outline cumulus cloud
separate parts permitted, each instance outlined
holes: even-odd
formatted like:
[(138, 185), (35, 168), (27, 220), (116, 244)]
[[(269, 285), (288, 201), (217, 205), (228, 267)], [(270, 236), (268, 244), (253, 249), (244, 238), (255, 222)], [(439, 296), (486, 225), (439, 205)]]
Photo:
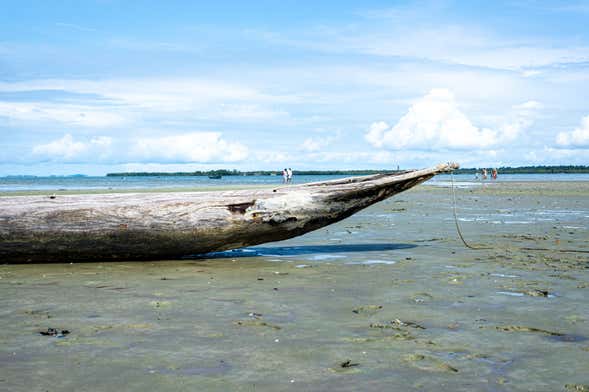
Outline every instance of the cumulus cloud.
[(70, 134), (66, 134), (61, 138), (50, 142), (46, 144), (42, 144), (34, 146), (32, 152), (37, 157), (45, 160), (56, 161), (91, 161), (100, 158), (105, 158), (110, 152), (112, 141), (110, 137), (101, 136), (93, 138), (87, 142), (75, 141)]
[(542, 108), (542, 104), (536, 101), (528, 101), (522, 104), (514, 106), (512, 112), (507, 121), (496, 129), (483, 128), (473, 125), (469, 118), (461, 111), (451, 91), (447, 89), (432, 89), (429, 93), (414, 103), (403, 117), (392, 127), (382, 121), (372, 123), (365, 134), (365, 139), (374, 147), (394, 150), (409, 149), (431, 150), (436, 149), (489, 149), (500, 142), (511, 141), (517, 138), (522, 131), (530, 127), (536, 118), (538, 110)]
[(389, 126), (386, 122), (380, 121), (381, 122), (376, 122), (371, 125), (366, 133), (365, 137), (368, 142), (375, 147), (380, 148), (384, 146), (385, 132), (389, 130)]
[(503, 142), (515, 140), (521, 133), (532, 125), (538, 116), (538, 111), (543, 108), (543, 105), (539, 102), (533, 100), (514, 106), (511, 121), (504, 124), (500, 127), (500, 135)]
[(244, 160), (248, 155), (248, 150), (246, 146), (238, 142), (231, 142), (224, 140), (219, 132), (193, 132), (184, 134), (149, 138), (144, 138), (136, 140), (132, 146), (130, 154), (133, 159), (145, 162), (235, 162)]
[(248, 148), (241, 143), (224, 140), (218, 132), (193, 132), (188, 134), (171, 135), (162, 137), (140, 138), (136, 140), (113, 139), (105, 136), (100, 136), (85, 140), (77, 140), (70, 134), (66, 134), (61, 138), (48, 143), (34, 146), (32, 152), (35, 158), (45, 161), (68, 162), (91, 162), (124, 163), (132, 162), (141, 163), (218, 163), (243, 161), (248, 155)]
[(391, 149), (416, 148), (427, 149), (440, 148), (459, 149), (487, 147), (496, 143), (497, 139), (497, 132), (489, 129), (482, 129), (475, 127), (465, 115), (459, 109), (452, 93), (446, 89), (433, 89), (425, 96), (412, 105), (409, 110), (394, 127), (390, 127), (384, 122), (373, 123), (365, 136), (369, 143), (378, 148), (382, 147)]
[(569, 132), (561, 132), (557, 135), (556, 142), (560, 146), (564, 147), (579, 148), (585, 148), (589, 147), (589, 115), (583, 118), (582, 121), (581, 126)]

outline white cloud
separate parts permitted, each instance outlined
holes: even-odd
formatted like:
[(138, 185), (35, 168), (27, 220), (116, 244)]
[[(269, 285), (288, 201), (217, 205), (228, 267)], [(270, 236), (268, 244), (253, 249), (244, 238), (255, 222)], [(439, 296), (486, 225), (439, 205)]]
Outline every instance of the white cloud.
[(532, 100), (533, 101), (528, 101), (524, 103), (517, 105), (514, 106), (514, 108), (523, 111), (535, 110), (544, 108), (543, 107), (543, 106), (540, 102)]
[(530, 70), (526, 70), (522, 71), (521, 75), (526, 78), (538, 76), (538, 75), (542, 74), (542, 71), (533, 69), (528, 69)]
[(244, 160), (248, 155), (248, 148), (244, 145), (238, 142), (229, 142), (221, 138), (221, 134), (216, 132), (194, 132), (184, 134), (168, 136), (148, 138), (143, 138), (135, 141), (131, 148), (130, 154), (130, 158), (144, 162), (172, 162), (176, 163), (185, 162), (235, 162)]
[(513, 106), (513, 112), (506, 122), (500, 125), (497, 130), (477, 127), (470, 120), (460, 109), (451, 91), (447, 89), (433, 89), (428, 94), (417, 101), (411, 106), (406, 114), (392, 127), (382, 121), (372, 123), (365, 134), (365, 139), (374, 147), (394, 150), (409, 149), (420, 149), (424, 150), (445, 149), (455, 150), (470, 149), (488, 149), (496, 145), (500, 142), (513, 141), (526, 129), (533, 124), (539, 110), (544, 106), (536, 101), (528, 101), (522, 104)]
[(77, 126), (103, 128), (121, 125), (127, 121), (125, 117), (119, 114), (104, 108), (87, 105), (62, 104), (38, 102), (0, 102), (0, 117), (5, 117), (9, 119), (29, 124), (34, 123), (57, 122)]
[(156, 109), (162, 111), (175, 111), (189, 109), (205, 103), (219, 102), (223, 103), (244, 102), (251, 105), (253, 101), (259, 103), (281, 103), (297, 101), (299, 98), (288, 95), (276, 95), (266, 94), (257, 89), (241, 84), (222, 81), (204, 80), (193, 78), (138, 78), (131, 79), (78, 80), (74, 79), (46, 79), (17, 82), (0, 82), (0, 92), (32, 92), (42, 90), (64, 91), (73, 93), (95, 95), (115, 103), (128, 105), (136, 107)]
[[(509, 37), (492, 30), (473, 25), (442, 25), (436, 28), (402, 27), (380, 35), (375, 39), (369, 35), (361, 34), (356, 37), (347, 38), (343, 41), (351, 43), (351, 47), (361, 52), (382, 56), (397, 56), (427, 59), (433, 61), (477, 67), (505, 70), (521, 70), (567, 63), (583, 63), (589, 61), (589, 47), (585, 45), (573, 45), (568, 41), (564, 40), (548, 42), (543, 39)], [(527, 76), (534, 76), (528, 71)]]
[(340, 137), (340, 132), (338, 132), (332, 136), (310, 137), (305, 139), (300, 147), (302, 151), (313, 152), (317, 152), (330, 145)]
[(147, 138), (140, 138), (129, 142), (124, 139), (114, 139), (104, 136), (98, 136), (85, 141), (75, 140), (70, 133), (61, 138), (48, 143), (34, 146), (32, 150), (33, 157), (45, 161), (68, 162), (82, 162), (127, 163), (131, 162), (142, 163), (218, 163), (243, 161), (248, 155), (248, 150), (246, 146), (240, 143), (227, 141), (222, 138), (220, 133), (214, 132), (191, 132), (193, 133)]
[(380, 148), (384, 146), (385, 133), (389, 128), (388, 124), (382, 121), (374, 123), (370, 125), (369, 129), (365, 136), (366, 140), (375, 147)]
[(0, 117), (4, 117), (27, 124), (41, 124), (45, 126), (53, 122), (84, 127), (99, 127), (103, 128), (157, 121), (185, 121), (192, 122), (196, 119), (205, 120), (254, 121), (284, 120), (289, 118), (289, 113), (283, 109), (276, 109), (275, 105), (299, 102), (300, 98), (292, 95), (263, 93), (260, 89), (237, 83), (189, 78), (147, 78), (141, 79), (71, 80), (46, 79), (17, 82), (0, 82), (0, 93), (23, 94), (36, 98), (41, 90), (59, 97), (61, 93), (71, 95), (66, 102), (60, 100), (40, 102), (0, 102)]
[(586, 165), (589, 160), (589, 149), (585, 148), (555, 148), (546, 146), (542, 149), (528, 152), (525, 156), (525, 164), (548, 165)]
[(513, 141), (525, 130), (532, 126), (538, 114), (538, 111), (543, 108), (543, 105), (539, 102), (531, 100), (513, 107), (514, 112), (510, 122), (502, 125), (500, 128), (500, 140), (503, 142)]
[(365, 136), (366, 140), (377, 148), (382, 147), (395, 150), (407, 148), (428, 149), (446, 148), (451, 149), (482, 148), (497, 143), (497, 132), (487, 129), (481, 129), (474, 126), (470, 121), (459, 109), (451, 92), (446, 89), (433, 89), (425, 96), (412, 105), (409, 110), (394, 127), (390, 128), (383, 122), (373, 123)]
[(589, 148), (589, 115), (583, 118), (582, 121), (581, 126), (569, 132), (561, 132), (557, 135), (556, 142), (559, 146), (565, 147), (580, 148)]
[(55, 140), (48, 143), (34, 146), (32, 151), (33, 155), (44, 160), (55, 161), (93, 161), (101, 158), (103, 159), (108, 156), (112, 142), (112, 138), (103, 136), (93, 138), (88, 142), (75, 141), (70, 134), (66, 134), (60, 139)]
[[(485, 46), (476, 51), (462, 51), (456, 52), (454, 56), (449, 56), (448, 60), (456, 63), (473, 66), (489, 67), (498, 69), (517, 70), (525, 68), (541, 67), (565, 63), (583, 63), (589, 61), (589, 47), (584, 46), (574, 47), (542, 47), (540, 44), (530, 43), (505, 42), (506, 47), (493, 47), (493, 42), (487, 42)], [(501, 42), (494, 42), (499, 46)]]
[(589, 61), (589, 45), (573, 45), (567, 40), (555, 40), (548, 42), (544, 39), (524, 37), (510, 37), (490, 29), (486, 29), (480, 24), (450, 24), (442, 22), (431, 28), (431, 23), (421, 24), (410, 16), (385, 25), (377, 24), (372, 20), (367, 24), (323, 26), (319, 28), (290, 36), (264, 33), (259, 35), (260, 38), (276, 44), (286, 45), (330, 53), (340, 53), (349, 54), (358, 53), (384, 57), (390, 57), (410, 59), (422, 59), (440, 63), (464, 65), (474, 67), (519, 71), (526, 69), (568, 63), (583, 63)]
[(110, 147), (110, 146), (112, 143), (112, 138), (110, 137), (100, 136), (92, 139), (91, 140), (91, 144), (105, 148)]
[(53, 158), (70, 159), (77, 156), (86, 150), (87, 146), (85, 143), (75, 142), (70, 134), (65, 134), (62, 138), (43, 145), (38, 145), (33, 148), (33, 154), (45, 156), (49, 158)]
[(327, 145), (322, 139), (316, 138), (311, 138), (313, 137), (305, 139), (301, 146), (302, 149), (306, 151), (311, 152), (319, 151), (323, 146)]

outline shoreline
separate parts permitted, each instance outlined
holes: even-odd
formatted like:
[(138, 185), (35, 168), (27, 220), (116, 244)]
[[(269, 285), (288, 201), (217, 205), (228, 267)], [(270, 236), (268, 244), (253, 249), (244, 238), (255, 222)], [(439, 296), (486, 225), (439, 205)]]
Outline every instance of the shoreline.
[[(222, 185), (186, 187), (138, 188), (102, 189), (63, 189), (29, 190), (0, 191), (0, 197), (33, 196), (48, 196), (52, 194), (58, 195), (111, 194), (169, 193), (216, 192), (256, 189), (267, 189), (279, 187), (289, 186), (281, 183), (274, 184), (232, 184)], [(515, 181), (467, 181), (462, 180), (454, 182), (457, 189), (476, 189), (489, 187), (520, 188), (524, 186), (553, 188), (549, 184), (559, 185), (562, 187), (579, 187), (584, 188), (589, 186), (589, 181), (580, 180), (572, 181), (553, 180), (543, 181), (533, 181), (529, 180)], [(418, 188), (425, 189), (444, 189), (452, 187), (450, 181), (442, 180), (420, 184)]]

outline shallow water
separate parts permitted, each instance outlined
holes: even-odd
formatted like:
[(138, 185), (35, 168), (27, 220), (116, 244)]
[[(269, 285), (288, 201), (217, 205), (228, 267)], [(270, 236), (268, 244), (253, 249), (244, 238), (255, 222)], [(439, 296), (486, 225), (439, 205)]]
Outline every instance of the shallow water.
[[(448, 188), (422, 185), (363, 211), (339, 223), (289, 241), (180, 260), (143, 263), (124, 262), (52, 265), (0, 265), (0, 390), (14, 391), (111, 390), (210, 391), (381, 391), (385, 390), (488, 391), (549, 391), (565, 389), (565, 384), (589, 384), (589, 254), (561, 250), (589, 251), (589, 182), (503, 183), (457, 190), (460, 224), (468, 241), (493, 249), (472, 251), (457, 241)], [(38, 333), (49, 328), (71, 331), (62, 337), (42, 336)], [(550, 250), (525, 250), (521, 248), (545, 248)]]
[[(8, 195), (28, 193), (68, 193), (80, 191), (88, 192), (129, 191), (190, 190), (196, 189), (205, 190), (213, 190), (231, 187), (249, 187), (282, 185), (282, 176), (226, 176), (221, 179), (210, 179), (206, 176), (133, 176), (129, 177), (83, 176), (53, 176), (45, 177), (23, 176), (0, 177), (0, 195)], [(496, 180), (476, 180), (473, 175), (467, 174), (454, 175), (454, 185), (459, 188), (466, 188), (490, 185), (505, 182), (541, 182), (564, 181), (585, 182), (589, 181), (589, 174), (585, 173), (577, 174), (522, 174), (502, 175)], [(294, 184), (331, 180), (346, 177), (346, 175), (298, 175), (294, 177)], [(451, 176), (442, 174), (430, 180), (427, 184), (446, 187), (451, 185)]]

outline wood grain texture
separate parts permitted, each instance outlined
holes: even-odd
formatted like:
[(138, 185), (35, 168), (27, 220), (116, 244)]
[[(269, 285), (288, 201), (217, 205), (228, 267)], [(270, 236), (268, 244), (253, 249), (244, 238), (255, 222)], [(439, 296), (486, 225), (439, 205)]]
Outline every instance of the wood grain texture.
[(237, 248), (294, 237), (341, 220), (366, 207), (412, 187), (439, 173), (452, 170), (458, 165), (444, 164), (432, 168), (398, 174), (383, 174), (269, 189), (214, 192), (193, 192), (60, 195), (54, 198), (39, 196), (0, 197), (0, 260), (5, 263), (14, 263), (166, 259)]

